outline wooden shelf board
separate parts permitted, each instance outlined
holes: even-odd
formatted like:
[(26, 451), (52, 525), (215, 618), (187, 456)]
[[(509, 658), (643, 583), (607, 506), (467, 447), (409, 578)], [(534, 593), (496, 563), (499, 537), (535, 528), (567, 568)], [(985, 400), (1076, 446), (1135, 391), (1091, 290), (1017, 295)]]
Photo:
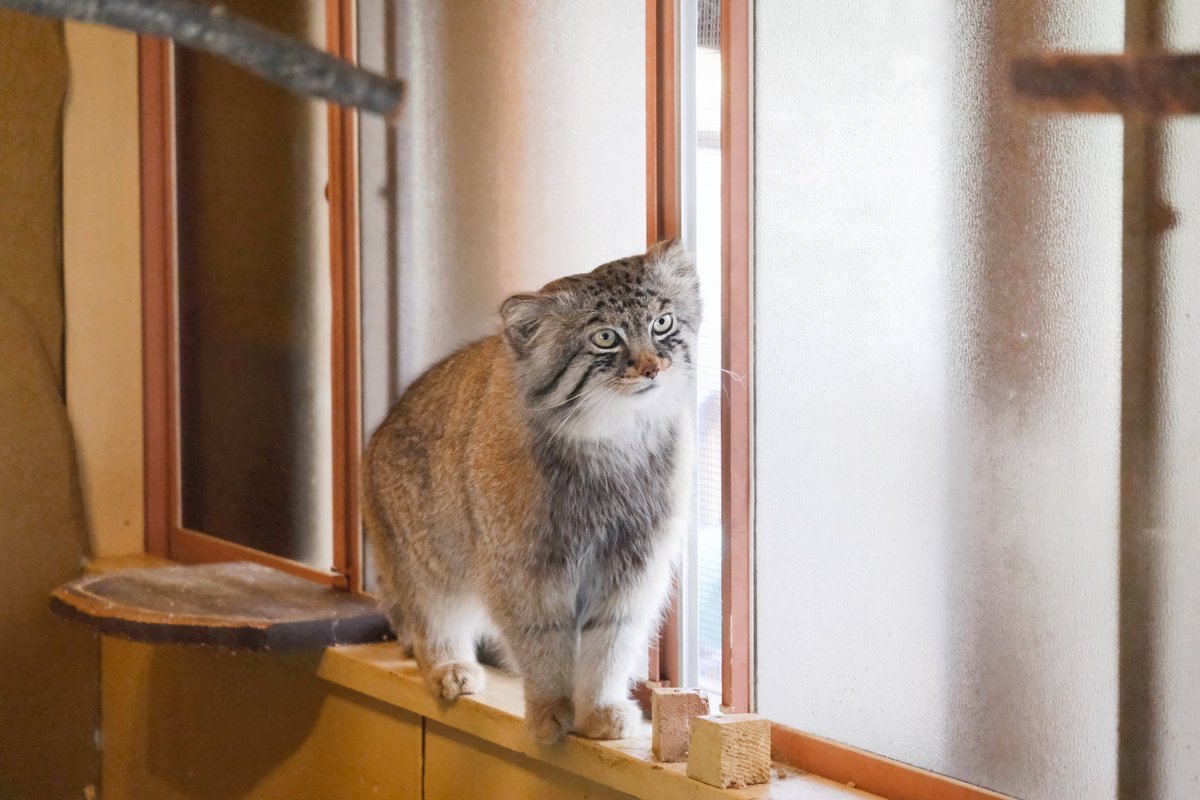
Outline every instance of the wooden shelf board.
[(370, 599), (330, 589), (272, 568), (245, 562), (222, 563), (121, 570), (84, 577), (57, 588), (51, 596), (51, 608), (62, 616), (88, 624), (101, 633), (153, 644), (196, 644), (259, 650), (317, 649), (337, 644), (359, 644), (383, 641), (389, 634), (388, 623)]

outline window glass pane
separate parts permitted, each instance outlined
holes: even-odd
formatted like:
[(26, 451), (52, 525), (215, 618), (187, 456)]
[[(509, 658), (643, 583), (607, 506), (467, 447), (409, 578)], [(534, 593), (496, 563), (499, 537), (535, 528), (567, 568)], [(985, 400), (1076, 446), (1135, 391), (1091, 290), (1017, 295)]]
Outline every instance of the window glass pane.
[[(325, 568), (332, 564), (332, 448), (330, 362), (331, 313), (327, 203), (324, 194), (328, 172), (326, 107), (280, 89), (206, 54), (178, 48), (175, 55), (177, 142), (179, 375), (182, 523), (184, 527)], [(324, 3), (235, 0), (225, 6), (283, 33), (318, 44), (324, 44)]]
[[(721, 156), (721, 103), (720, 0), (693, 0), (696, 13), (693, 92), (680, 100), (693, 106), (682, 118), (691, 130), (683, 132), (692, 139), (683, 149), (686, 157), (692, 157), (691, 169), (683, 168), (694, 179), (683, 186), (694, 189), (694, 198), (683, 197), (684, 203), (691, 203), (689, 244), (695, 252), (705, 310), (705, 321), (699, 333), (697, 422), (697, 520), (695, 557), (697, 673), (693, 681), (718, 697), (721, 690), (722, 640), (722, 534), (721, 365), (722, 361)], [(733, 390), (741, 390), (735, 381)]]
[(1035, 114), (1013, 106), (1007, 84), (1011, 57), (1041, 48), (1113, 52), (1124, 49), (1124, 3), (1057, 0), (985, 3), (923, 2), (755, 4), (755, 366), (757, 698), (760, 711), (784, 723), (1023, 798), (1114, 797), (1117, 764), (1118, 538), (1121, 375), (1122, 125), (1119, 118)]

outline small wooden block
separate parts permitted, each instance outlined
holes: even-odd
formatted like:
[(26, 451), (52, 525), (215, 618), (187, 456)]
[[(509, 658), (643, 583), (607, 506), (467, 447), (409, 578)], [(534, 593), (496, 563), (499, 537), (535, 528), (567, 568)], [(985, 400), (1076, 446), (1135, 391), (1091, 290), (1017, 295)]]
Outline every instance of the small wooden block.
[(767, 718), (754, 714), (730, 714), (695, 717), (692, 721), (690, 746), (687, 765), (687, 773), (689, 777), (720, 788), (738, 788), (768, 782), (771, 773), (770, 722)]
[(687, 760), (690, 737), (690, 727), (692, 718), (710, 713), (709, 702), (705, 693), (700, 689), (655, 688), (651, 697), (652, 747), (655, 757), (664, 762), (679, 762)]

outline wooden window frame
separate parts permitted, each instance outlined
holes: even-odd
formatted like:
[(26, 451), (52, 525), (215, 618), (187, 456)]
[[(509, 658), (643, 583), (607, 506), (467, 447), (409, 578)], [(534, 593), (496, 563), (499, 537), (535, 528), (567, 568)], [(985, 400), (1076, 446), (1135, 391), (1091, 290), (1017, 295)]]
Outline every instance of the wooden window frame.
[[(722, 199), (722, 365), (725, 370), (722, 380), (722, 711), (754, 711), (753, 676), (753, 623), (752, 354), (752, 128), (752, 10), (750, 0), (721, 0), (722, 113), (721, 117)], [(772, 759), (892, 800), (995, 800), (1003, 795), (772, 722)], [(674, 0), (647, 0), (647, 238), (651, 242), (679, 234), (677, 166)], [(671, 683), (678, 660), (675, 599), (658, 647), (651, 650), (651, 679)]]
[[(748, 0), (722, 0), (721, 9), (722, 107), (721, 153), (722, 161), (722, 365), (724, 369), (721, 414), (722, 480), (722, 708), (740, 712), (752, 709), (752, 622), (751, 499), (750, 336), (750, 9)], [(646, 0), (647, 87), (647, 240), (649, 244), (680, 234), (677, 50), (677, 0)], [(678, 686), (680, 649), (678, 632), (679, 598), (675, 593), (657, 643), (650, 650), (648, 680)]]
[[(647, 246), (680, 234), (679, 216), (677, 102), (676, 79), (676, 0), (646, 0), (646, 182)], [(651, 643), (648, 658), (648, 679), (652, 684), (679, 685), (680, 644), (679, 639), (679, 594), (675, 583), (668, 609), (655, 641)]]
[[(141, 36), (138, 43), (144, 370), (145, 546), (148, 553), (190, 564), (248, 559), (333, 587), (361, 591), (362, 544), (357, 474), (361, 437), (359, 398), (359, 338), (356, 169), (356, 119), (353, 110), (328, 105), (329, 173), (327, 191), (330, 224), (331, 372), (333, 447), (333, 564), (322, 569), (183, 527), (181, 522), (178, 399), (178, 335), (176, 305), (176, 255), (173, 92), (170, 42)], [(354, 0), (325, 0), (326, 50), (349, 61), (354, 59)]]
[(753, 610), (752, 385), (752, 232), (752, 106), (751, 102), (752, 50), (752, 12), (750, 0), (721, 0), (722, 113), (721, 118), (722, 199), (722, 387), (721, 399), (722, 437), (722, 708), (742, 713), (754, 710), (753, 681)]
[[(753, 379), (753, 271), (753, 0), (721, 0), (722, 113), (721, 118), (722, 195), (722, 368), (722, 504), (723, 526), (722, 579), (722, 710), (736, 712), (754, 711), (756, 704), (753, 688), (754, 649), (753, 518)], [(772, 722), (772, 759), (781, 763), (893, 800), (998, 800), (1005, 795)]]
[[(338, 588), (362, 591), (362, 537), (357, 495), (357, 468), (360, 448), (358, 291), (355, 115), (350, 111), (329, 107), (332, 336), (334, 459), (334, 566), (326, 571), (182, 528), (179, 522), (176, 317), (175, 308), (174, 148), (169, 43), (142, 36), (139, 43), (145, 450), (146, 552), (180, 561), (205, 562), (244, 559), (272, 566)], [(722, 103), (722, 362), (726, 372), (722, 404), (723, 602), (722, 708), (737, 711), (753, 710), (752, 457), (752, 398), (749, 393), (752, 353), (752, 104), (752, 21), (750, 0), (721, 0)], [(647, 108), (647, 241), (651, 243), (679, 234), (675, 0), (646, 0)], [(994, 800), (1004, 796), (811, 734), (772, 723), (772, 756), (776, 761), (894, 800)], [(328, 50), (350, 60), (354, 51), (354, 0), (326, 0)], [(651, 650), (650, 679), (669, 683), (677, 677), (678, 648), (673, 611), (660, 644)]]

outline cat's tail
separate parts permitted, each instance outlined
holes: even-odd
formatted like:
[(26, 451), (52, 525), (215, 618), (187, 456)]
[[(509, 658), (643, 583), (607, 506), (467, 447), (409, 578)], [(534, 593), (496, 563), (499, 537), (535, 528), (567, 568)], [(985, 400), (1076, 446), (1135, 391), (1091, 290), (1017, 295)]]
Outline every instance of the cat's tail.
[(485, 631), (481, 633), (476, 644), (476, 658), (480, 663), (511, 672), (515, 672), (515, 662), (512, 658), (505, 643), (498, 633)]

